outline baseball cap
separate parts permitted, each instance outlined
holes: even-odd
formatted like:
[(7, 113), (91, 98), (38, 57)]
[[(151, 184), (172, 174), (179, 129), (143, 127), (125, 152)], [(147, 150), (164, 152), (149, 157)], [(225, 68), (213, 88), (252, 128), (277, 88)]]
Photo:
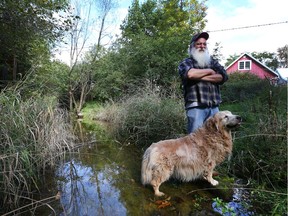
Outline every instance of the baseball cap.
[(209, 34), (207, 32), (204, 32), (196, 34), (192, 37), (190, 44), (193, 42), (197, 41), (199, 38), (205, 38), (207, 40), (209, 38)]

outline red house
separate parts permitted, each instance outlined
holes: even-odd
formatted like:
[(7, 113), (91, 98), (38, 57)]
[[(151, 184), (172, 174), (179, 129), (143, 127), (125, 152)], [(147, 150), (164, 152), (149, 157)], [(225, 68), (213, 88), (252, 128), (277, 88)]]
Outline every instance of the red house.
[(262, 79), (268, 78), (270, 80), (276, 80), (279, 78), (278, 74), (268, 67), (250, 55), (246, 53), (244, 53), (233, 62), (226, 68), (227, 74), (231, 74), (235, 72), (242, 73), (250, 73), (255, 75)]

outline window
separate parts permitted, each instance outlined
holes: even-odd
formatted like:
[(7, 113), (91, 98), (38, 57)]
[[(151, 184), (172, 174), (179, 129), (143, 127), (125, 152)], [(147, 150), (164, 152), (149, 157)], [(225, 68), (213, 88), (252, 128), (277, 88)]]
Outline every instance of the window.
[(242, 60), (244, 61), (239, 61), (238, 64), (238, 70), (251, 70), (251, 60)]

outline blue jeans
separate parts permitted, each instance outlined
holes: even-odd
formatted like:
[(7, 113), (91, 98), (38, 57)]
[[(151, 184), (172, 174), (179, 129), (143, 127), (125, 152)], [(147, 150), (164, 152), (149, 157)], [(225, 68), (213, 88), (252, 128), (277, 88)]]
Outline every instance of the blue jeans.
[(188, 121), (187, 129), (189, 134), (197, 129), (203, 125), (204, 121), (208, 119), (209, 117), (214, 115), (215, 113), (219, 112), (219, 108), (217, 107), (209, 107), (205, 108), (201, 107), (194, 107), (187, 110), (186, 109), (186, 113)]

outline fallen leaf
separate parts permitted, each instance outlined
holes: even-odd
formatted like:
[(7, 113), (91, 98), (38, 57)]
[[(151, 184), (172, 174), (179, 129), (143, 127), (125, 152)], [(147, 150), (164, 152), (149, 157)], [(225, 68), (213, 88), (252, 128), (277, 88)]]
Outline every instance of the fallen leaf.
[(160, 205), (163, 203), (163, 200), (159, 200), (155, 201), (155, 204)]
[(158, 206), (158, 209), (165, 208), (173, 205), (169, 202), (167, 201), (163, 201), (165, 202), (162, 202), (162, 204)]
[(166, 199), (164, 200), (156, 200), (155, 203), (157, 205), (158, 209), (165, 208), (169, 206), (172, 206), (171, 202), (167, 201), (168, 198), (168, 200), (170, 200), (170, 197), (169, 197)]

